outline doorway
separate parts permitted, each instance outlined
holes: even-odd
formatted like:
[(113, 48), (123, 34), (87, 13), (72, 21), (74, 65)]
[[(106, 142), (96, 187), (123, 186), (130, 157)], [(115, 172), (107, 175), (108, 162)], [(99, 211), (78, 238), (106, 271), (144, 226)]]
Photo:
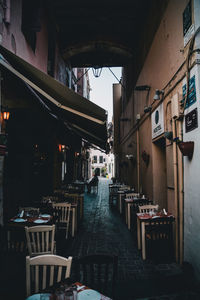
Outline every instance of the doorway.
[(153, 149), (152, 147), (153, 157), (153, 194), (154, 202), (158, 204), (160, 209), (165, 208), (167, 208), (167, 182), (166, 161), (166, 142), (164, 136), (153, 142)]

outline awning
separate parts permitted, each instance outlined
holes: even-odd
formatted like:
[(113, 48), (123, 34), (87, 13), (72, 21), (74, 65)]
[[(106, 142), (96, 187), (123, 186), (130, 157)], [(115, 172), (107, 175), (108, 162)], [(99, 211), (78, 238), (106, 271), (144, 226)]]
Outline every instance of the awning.
[(0, 58), (0, 66), (1, 66), (11, 72), (16, 76), (24, 81), (40, 95), (45, 103), (50, 107), (52, 112), (64, 122), (71, 126), (71, 128), (80, 133), (87, 140), (103, 149), (106, 149), (107, 137), (107, 114), (105, 110), (83, 97), (74, 92), (67, 87), (43, 72), (33, 66), (0, 45), (0, 52), (2, 56)]

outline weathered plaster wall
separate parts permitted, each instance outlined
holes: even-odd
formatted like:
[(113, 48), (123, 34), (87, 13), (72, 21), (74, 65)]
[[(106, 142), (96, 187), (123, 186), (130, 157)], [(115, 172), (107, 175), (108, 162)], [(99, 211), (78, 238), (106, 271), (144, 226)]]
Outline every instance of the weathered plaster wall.
[[(133, 107), (131, 107), (129, 103), (123, 115), (130, 115), (132, 112), (132, 121), (131, 126), (136, 123), (136, 115), (140, 114), (141, 118), (140, 135), (140, 148), (150, 154), (150, 163), (148, 168), (141, 162), (140, 166), (141, 170), (140, 172), (141, 176), (142, 189), (149, 195), (152, 195), (153, 201), (155, 197), (158, 202), (159, 193), (160, 192), (165, 193), (169, 196), (168, 200), (171, 202), (166, 204), (166, 200), (161, 200), (161, 205), (166, 205), (174, 211), (173, 191), (173, 174), (172, 151), (167, 148), (165, 155), (159, 155), (160, 152), (152, 148), (153, 146), (151, 134), (151, 121), (144, 113), (144, 106), (149, 105), (153, 102), (153, 97), (155, 93), (155, 89), (163, 89), (168, 83), (185, 59), (184, 54), (179, 50), (183, 49), (183, 35), (182, 14), (188, 1), (170, 0), (156, 33), (152, 44), (147, 56), (144, 64), (137, 81), (137, 86), (142, 85), (147, 85), (151, 87), (148, 99), (147, 96), (147, 91), (134, 91)], [(156, 182), (160, 175), (160, 169), (155, 165), (161, 163), (162, 163), (166, 174), (166, 184), (162, 186), (162, 192)], [(165, 99), (164, 107), (172, 95), (171, 94)], [(126, 131), (124, 131), (124, 135), (130, 130), (128, 125)], [(152, 186), (155, 186), (153, 194)], [(167, 189), (167, 186), (171, 187), (172, 189)], [(154, 159), (154, 169), (152, 162)], [(158, 195), (154, 197), (155, 192)]]
[[(23, 34), (21, 30), (22, 10), (22, 0), (16, 0), (11, 2), (11, 20), (8, 26), (3, 25), (3, 38), (2, 45), (36, 67), (46, 73), (47, 71), (48, 47), (48, 41), (47, 26), (47, 22), (44, 11), (42, 17), (43, 23), (42, 21), (41, 31), (37, 33), (37, 38), (36, 49), (35, 54), (27, 43)], [(14, 40), (15, 46), (14, 50), (12, 40)]]
[[(194, 153), (191, 161), (188, 157), (184, 157), (184, 259), (190, 262), (194, 267), (200, 280), (200, 237), (199, 233), (200, 225), (199, 219), (200, 215), (200, 162), (199, 156), (200, 150), (200, 132), (199, 127), (190, 132), (186, 133), (185, 130), (185, 124), (183, 124), (183, 141), (194, 141)], [(200, 123), (200, 66), (198, 65), (193, 68), (191, 72), (191, 77), (195, 74), (196, 90), (196, 97), (197, 99), (195, 103), (185, 110), (185, 115), (197, 107), (198, 111), (198, 127)]]

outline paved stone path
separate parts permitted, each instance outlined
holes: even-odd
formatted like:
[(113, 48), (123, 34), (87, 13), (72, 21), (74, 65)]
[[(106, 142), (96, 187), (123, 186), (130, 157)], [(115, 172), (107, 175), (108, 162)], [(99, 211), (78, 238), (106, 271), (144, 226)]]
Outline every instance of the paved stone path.
[[(108, 179), (100, 178), (98, 195), (85, 193), (84, 218), (77, 235), (74, 239), (70, 241), (68, 245), (62, 249), (63, 253), (60, 254), (67, 256), (71, 255), (75, 257), (93, 253), (112, 253), (118, 255), (119, 263), (118, 286), (118, 293), (119, 300), (127, 299), (135, 299), (145, 297), (179, 292), (179, 297), (184, 289), (183, 283), (184, 277), (181, 267), (174, 262), (169, 264), (156, 264), (150, 260), (142, 261), (141, 254), (137, 249), (136, 235), (128, 230), (123, 220), (115, 209), (110, 208), (108, 198), (109, 198)], [(126, 297), (122, 296), (126, 290)], [(177, 299), (168, 297), (164, 299)]]

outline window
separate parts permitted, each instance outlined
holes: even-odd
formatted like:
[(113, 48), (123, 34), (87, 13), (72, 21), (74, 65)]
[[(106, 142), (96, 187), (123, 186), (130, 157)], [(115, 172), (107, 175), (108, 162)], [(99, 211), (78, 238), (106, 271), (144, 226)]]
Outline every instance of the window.
[(21, 28), (26, 40), (29, 44), (34, 52), (35, 52), (36, 46), (36, 33), (40, 31), (41, 29), (41, 22), (40, 18), (41, 12), (41, 2), (40, 0), (32, 1), (23, 0), (22, 5), (22, 23)]
[(93, 156), (93, 161), (91, 162), (96, 163), (97, 163), (97, 156)]
[(103, 163), (103, 156), (99, 156), (99, 163)]

